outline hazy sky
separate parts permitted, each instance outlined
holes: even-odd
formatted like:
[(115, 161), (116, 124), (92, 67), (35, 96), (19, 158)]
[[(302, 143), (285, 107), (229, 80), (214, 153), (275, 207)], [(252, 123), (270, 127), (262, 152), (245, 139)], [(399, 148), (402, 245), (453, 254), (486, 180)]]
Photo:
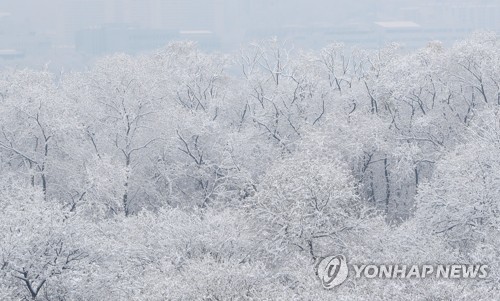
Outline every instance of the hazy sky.
[[(459, 38), (474, 30), (500, 30), (500, 0), (494, 0), (348, 0), (42, 0), (1, 0), (0, 5), (0, 50), (15, 50), (23, 53), (24, 57), (65, 56), (71, 57), (73, 50), (89, 57), (97, 53), (113, 51), (119, 49), (128, 52), (149, 48), (173, 38), (158, 31), (181, 32), (210, 32), (211, 36), (189, 35), (181, 38), (204, 39), (201, 43), (211, 49), (232, 50), (249, 40), (275, 36), (283, 37), (303, 47), (318, 48), (334, 40), (369, 47), (377, 47), (382, 43), (395, 39), (400, 39), (411, 47), (417, 47), (427, 40), (438, 39), (449, 41)], [(140, 28), (141, 32), (128, 33), (124, 30), (110, 34), (101, 30), (110, 26), (116, 26)], [(120, 34), (128, 39), (126, 46), (119, 38)], [(144, 42), (130, 42), (130, 35)], [(114, 43), (123, 43), (122, 47), (107, 47)], [(78, 38), (83, 30), (86, 34), (84, 39)], [(399, 35), (393, 34), (399, 30)], [(91, 45), (92, 51), (87, 50)]]

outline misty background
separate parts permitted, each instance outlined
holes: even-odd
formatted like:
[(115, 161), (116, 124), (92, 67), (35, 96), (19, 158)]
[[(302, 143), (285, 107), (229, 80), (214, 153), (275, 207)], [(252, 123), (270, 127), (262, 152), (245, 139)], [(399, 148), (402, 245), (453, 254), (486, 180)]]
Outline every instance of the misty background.
[(500, 31), (500, 0), (417, 0), (360, 0), (356, 1), (336, 0), (110, 0), (1, 0), (0, 5), (0, 66), (67, 68), (81, 68), (97, 57), (116, 52), (135, 54), (154, 50), (176, 40), (194, 40), (204, 51), (235, 51), (243, 44), (276, 36), (298, 48), (309, 49), (321, 48), (333, 42), (342, 42), (347, 45), (375, 49), (389, 42), (399, 42), (408, 50), (424, 46), (429, 40), (440, 40), (447, 46), (477, 30)]

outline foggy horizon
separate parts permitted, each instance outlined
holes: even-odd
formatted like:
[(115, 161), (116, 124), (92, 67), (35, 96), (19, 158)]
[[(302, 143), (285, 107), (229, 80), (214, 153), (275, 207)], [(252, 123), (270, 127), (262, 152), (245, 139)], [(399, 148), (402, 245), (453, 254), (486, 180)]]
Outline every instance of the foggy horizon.
[(390, 42), (399, 42), (408, 50), (424, 47), (429, 41), (440, 40), (446, 45), (450, 45), (476, 31), (500, 31), (500, 23), (496, 18), (500, 13), (500, 3), (494, 0), (474, 1), (430, 1), (395, 0), (377, 1), (372, 0), (354, 1), (338, 0), (334, 1), (318, 0), (311, 1), (217, 0), (54, 0), (45, 1), (25, 0), (7, 0), (0, 3), (0, 64), (21, 67), (40, 67), (49, 62), (61, 67), (82, 67), (97, 57), (118, 52), (136, 54), (161, 48), (173, 41), (186, 40), (196, 41), (203, 51), (234, 52), (249, 42), (277, 37), (300, 49), (320, 49), (333, 42), (343, 43), (347, 46), (357, 46), (368, 49), (377, 49)]

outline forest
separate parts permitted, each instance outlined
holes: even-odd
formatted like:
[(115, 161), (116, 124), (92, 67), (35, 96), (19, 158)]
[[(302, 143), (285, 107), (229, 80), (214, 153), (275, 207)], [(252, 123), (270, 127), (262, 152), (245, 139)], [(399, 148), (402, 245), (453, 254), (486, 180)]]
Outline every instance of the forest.
[[(271, 39), (246, 45), (237, 53), (204, 53), (192, 42), (174, 42), (150, 54), (134, 56), (119, 54), (103, 57), (83, 71), (59, 71), (2, 68), (0, 72), (0, 300), (406, 300), (497, 300), (500, 293), (500, 44), (497, 34), (477, 33), (448, 47), (435, 40), (420, 50), (408, 51), (395, 43), (378, 50), (348, 49), (338, 42), (317, 51), (296, 50), (290, 43)], [(342, 253), (353, 263), (394, 263), (415, 264), (482, 263), (490, 267), (487, 279), (350, 279), (333, 290), (323, 290), (315, 271), (319, 258)]]

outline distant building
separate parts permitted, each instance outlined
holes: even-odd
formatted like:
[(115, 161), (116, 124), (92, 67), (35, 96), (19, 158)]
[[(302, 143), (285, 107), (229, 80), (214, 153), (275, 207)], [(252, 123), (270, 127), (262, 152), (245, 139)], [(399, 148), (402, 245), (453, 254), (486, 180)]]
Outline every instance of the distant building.
[(0, 49), (0, 59), (7, 60), (21, 59), (25, 57), (25, 55), (23, 52), (13, 49)]
[(125, 24), (112, 24), (78, 31), (76, 35), (76, 49), (78, 52), (86, 55), (95, 56), (117, 52), (123, 52), (135, 54), (160, 48), (166, 46), (169, 42), (177, 40), (188, 40), (197, 42), (202, 49), (207, 50), (213, 50), (219, 47), (219, 42), (214, 33), (208, 30), (184, 30), (150, 29), (133, 27)]
[(425, 45), (426, 41), (426, 37), (422, 35), (422, 26), (414, 22), (410, 21), (380, 21), (374, 22), (375, 26), (375, 30), (374, 33), (378, 42), (379, 47), (391, 42), (395, 41), (403, 45), (408, 48), (417, 48)]
[(124, 52), (134, 54), (144, 51), (151, 50), (165, 46), (171, 40), (178, 38), (178, 33), (170, 30), (160, 30), (136, 28), (126, 25), (116, 25), (107, 25), (89, 29), (79, 30), (76, 35), (76, 50), (81, 53), (92, 56), (106, 54), (116, 52)]

